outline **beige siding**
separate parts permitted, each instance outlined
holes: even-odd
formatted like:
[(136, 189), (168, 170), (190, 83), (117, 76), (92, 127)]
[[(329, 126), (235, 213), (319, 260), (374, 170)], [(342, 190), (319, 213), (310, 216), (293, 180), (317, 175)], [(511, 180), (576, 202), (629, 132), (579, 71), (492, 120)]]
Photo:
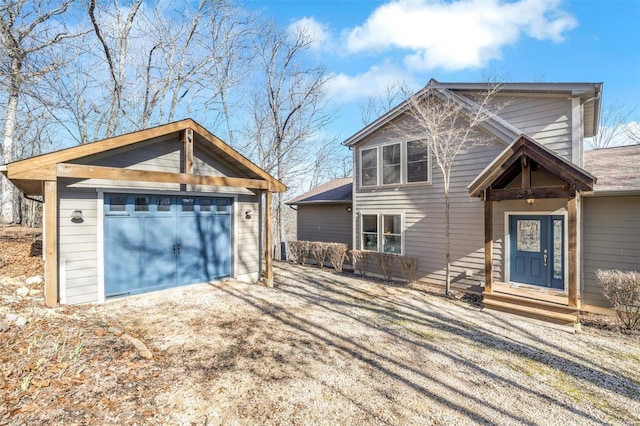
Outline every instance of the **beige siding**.
[[(95, 189), (72, 189), (60, 184), (59, 195), (59, 257), (65, 265), (65, 270), (60, 269), (60, 276), (66, 280), (60, 281), (60, 285), (65, 287), (60, 289), (61, 295), (65, 295), (66, 303), (73, 304), (92, 302), (98, 301), (98, 251), (97, 247), (98, 235), (97, 211), (98, 201)], [(75, 209), (81, 209), (84, 218), (82, 223), (71, 223), (71, 216)]]
[(305, 241), (335, 242), (346, 244), (350, 249), (352, 245), (352, 213), (346, 209), (351, 205), (340, 204), (336, 205), (313, 204), (307, 205), (302, 204), (297, 206), (297, 239)]
[(515, 97), (497, 96), (494, 101), (498, 106), (499, 116), (537, 141), (572, 162), (572, 105), (571, 98), (560, 96), (523, 96)]
[[(234, 207), (235, 211), (234, 218), (236, 222), (235, 226), (234, 245), (236, 246), (235, 255), (235, 269), (238, 276), (251, 274), (255, 279), (260, 271), (260, 233), (259, 196), (240, 195), (238, 198)], [(247, 219), (246, 212), (250, 212), (251, 219)]]
[(582, 303), (607, 308), (612, 307), (602, 293), (601, 288), (595, 277), (595, 270), (603, 269), (640, 270), (640, 196), (622, 196), (620, 197), (611, 197), (583, 198), (583, 239), (582, 256), (583, 260), (582, 293)]
[[(402, 214), (404, 219), (404, 254), (417, 257), (419, 261), (419, 278), (426, 281), (443, 284), (445, 277), (445, 213), (442, 174), (437, 166), (432, 165), (432, 184), (397, 185), (374, 188), (360, 188), (359, 179), (360, 147), (366, 147), (394, 140), (389, 138), (392, 133), (379, 133), (360, 144), (356, 153), (355, 178), (358, 183), (355, 196), (356, 222), (356, 247), (360, 247), (360, 214), (365, 213), (375, 213)], [(503, 143), (496, 141), (492, 144), (476, 147), (470, 151), (459, 155), (452, 171), (450, 192), (451, 198), (450, 222), (451, 228), (451, 257), (453, 282), (464, 286), (477, 285), (483, 281), (484, 261), (484, 222), (483, 203), (477, 198), (469, 197), (467, 187), (486, 166), (506, 147)], [(472, 277), (466, 277), (467, 270), (471, 272)]]

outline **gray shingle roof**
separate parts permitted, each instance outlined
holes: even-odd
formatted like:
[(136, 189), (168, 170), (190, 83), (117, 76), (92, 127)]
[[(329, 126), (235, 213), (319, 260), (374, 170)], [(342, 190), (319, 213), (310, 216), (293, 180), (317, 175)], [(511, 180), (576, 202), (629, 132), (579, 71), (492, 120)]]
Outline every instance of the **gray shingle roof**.
[(595, 150), (585, 151), (584, 156), (584, 168), (597, 178), (597, 182), (594, 189), (594, 193), (617, 191), (636, 191), (640, 192), (640, 145), (625, 146), (608, 148)]
[(301, 195), (286, 203), (290, 205), (320, 203), (352, 203), (352, 192), (353, 178), (347, 178), (334, 179), (308, 192)]

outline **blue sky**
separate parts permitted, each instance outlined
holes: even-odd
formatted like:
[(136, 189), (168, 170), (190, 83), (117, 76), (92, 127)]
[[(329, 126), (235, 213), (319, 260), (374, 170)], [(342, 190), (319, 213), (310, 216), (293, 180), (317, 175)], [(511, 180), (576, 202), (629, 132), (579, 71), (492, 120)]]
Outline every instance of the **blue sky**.
[(629, 108), (638, 107), (629, 120), (640, 122), (640, 33), (637, 29), (640, 18), (640, 0), (584, 0), (570, 1), (548, 0), (458, 0), (454, 1), (410, 0), (373, 1), (369, 0), (246, 0), (246, 8), (261, 11), (284, 26), (303, 25), (315, 31), (317, 42), (313, 53), (334, 74), (332, 103), (339, 113), (332, 130), (344, 139), (362, 127), (357, 103), (369, 95), (374, 95), (394, 81), (403, 80), (417, 88), (423, 86), (432, 77), (442, 81), (481, 81), (487, 71), (506, 76), (506, 81), (584, 82), (604, 82), (604, 103), (617, 100)]

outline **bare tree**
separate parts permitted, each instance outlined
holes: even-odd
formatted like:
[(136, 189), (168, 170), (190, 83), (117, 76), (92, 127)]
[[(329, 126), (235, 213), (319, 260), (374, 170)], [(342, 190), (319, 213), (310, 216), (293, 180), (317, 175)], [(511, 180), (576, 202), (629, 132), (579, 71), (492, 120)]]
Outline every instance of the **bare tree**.
[(445, 260), (446, 266), (445, 293), (450, 295), (451, 289), (450, 193), (451, 172), (458, 156), (477, 146), (488, 142), (489, 136), (480, 130), (479, 126), (493, 115), (489, 108), (494, 108), (492, 100), (501, 88), (500, 84), (488, 83), (486, 89), (468, 97), (459, 96), (445, 89), (438, 88), (437, 83), (432, 80), (425, 89), (408, 96), (404, 107), (405, 119), (393, 125), (404, 138), (422, 140), (429, 150), (443, 178), (443, 193), (445, 201)]
[(626, 135), (630, 142), (636, 144), (640, 144), (640, 124), (636, 121), (629, 123), (626, 125), (624, 130)]
[[(2, 153), (2, 162), (7, 163), (13, 161), (16, 148), (16, 123), (20, 98), (35, 88), (29, 86), (42, 76), (54, 70), (59, 64), (48, 60), (50, 51), (64, 40), (72, 36), (68, 31), (61, 18), (73, 1), (36, 1), (18, 0), (20, 1), (4, 2), (0, 7), (0, 41), (2, 60), (1, 72), (2, 85), (7, 101), (4, 118)], [(0, 175), (0, 221), (11, 224), (16, 218), (16, 209), (14, 208), (15, 190), (12, 184), (4, 177)]]
[[(331, 118), (326, 109), (325, 94), (329, 77), (322, 66), (317, 65), (305, 66), (303, 60), (313, 40), (309, 32), (304, 29), (299, 29), (291, 36), (272, 23), (264, 25), (256, 40), (255, 49), (255, 60), (258, 66), (259, 80), (256, 84), (255, 98), (252, 109), (253, 123), (253, 134), (249, 140), (259, 165), (285, 183), (298, 173), (309, 167), (306, 148), (312, 142), (312, 138)], [(284, 210), (284, 194), (278, 194), (274, 202), (275, 222), (281, 247), (286, 245)]]
[(635, 110), (635, 108), (628, 108), (617, 99), (616, 101), (604, 105), (601, 110), (597, 134), (591, 138), (585, 139), (585, 142), (593, 149), (599, 149), (617, 145), (621, 143), (620, 140), (624, 135), (628, 136), (628, 132), (626, 124), (628, 120)]
[(406, 97), (403, 88), (407, 85), (400, 82), (396, 82), (386, 86), (382, 94), (374, 96), (370, 96), (365, 100), (358, 103), (360, 111), (362, 124), (366, 126), (367, 125), (390, 110), (397, 105)]

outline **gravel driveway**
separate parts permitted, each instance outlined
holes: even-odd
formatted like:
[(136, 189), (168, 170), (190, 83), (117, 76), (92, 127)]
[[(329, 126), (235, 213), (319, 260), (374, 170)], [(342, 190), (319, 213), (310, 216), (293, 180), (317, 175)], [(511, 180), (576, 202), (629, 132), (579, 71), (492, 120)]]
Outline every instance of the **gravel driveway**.
[[(98, 370), (98, 364), (87, 361), (84, 382), (72, 388), (76, 398), (83, 398), (86, 407), (74, 419), (50, 412), (53, 420), (108, 423), (189, 424), (469, 424), (640, 424), (640, 342), (639, 338), (587, 327), (583, 334), (574, 335), (510, 317), (483, 311), (478, 307), (401, 286), (394, 286), (291, 264), (277, 264), (275, 289), (231, 281), (185, 287), (89, 307), (72, 314), (84, 327), (118, 327), (142, 340), (154, 354), (154, 360), (141, 361), (132, 348), (101, 332), (84, 331), (85, 335), (97, 334), (85, 343), (87, 353), (124, 350), (111, 358), (110, 375)], [(136, 379), (126, 379), (123, 368), (148, 369)], [(109, 406), (109, 394), (122, 400), (114, 407)], [(21, 420), (43, 419), (23, 416)]]

